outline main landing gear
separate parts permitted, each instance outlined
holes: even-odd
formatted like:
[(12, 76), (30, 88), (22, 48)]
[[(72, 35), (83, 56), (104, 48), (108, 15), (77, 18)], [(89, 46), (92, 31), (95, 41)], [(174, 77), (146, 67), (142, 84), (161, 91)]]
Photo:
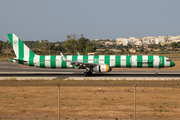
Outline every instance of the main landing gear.
[(157, 76), (158, 74), (158, 72), (159, 68), (157, 68), (156, 73)]
[(86, 68), (86, 72), (83, 73), (84, 76), (88, 76), (92, 75), (92, 69), (90, 68)]
[(92, 75), (92, 72), (84, 72), (83, 74), (84, 76), (88, 76)]

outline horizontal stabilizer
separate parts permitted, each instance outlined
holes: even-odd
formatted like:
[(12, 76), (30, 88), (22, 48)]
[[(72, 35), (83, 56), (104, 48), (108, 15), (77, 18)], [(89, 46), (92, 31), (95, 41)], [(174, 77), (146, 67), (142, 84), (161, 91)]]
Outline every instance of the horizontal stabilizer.
[(15, 58), (6, 58), (9, 59), (11, 62), (13, 60), (23, 62), (28, 62), (28, 61)]

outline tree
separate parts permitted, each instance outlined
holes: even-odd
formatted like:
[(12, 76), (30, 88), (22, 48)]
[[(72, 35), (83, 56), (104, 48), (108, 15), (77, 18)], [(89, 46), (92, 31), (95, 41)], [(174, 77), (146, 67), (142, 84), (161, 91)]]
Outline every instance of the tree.
[(86, 48), (89, 41), (89, 39), (85, 39), (82, 34), (82, 37), (78, 39), (77, 44), (78, 42), (78, 52), (80, 52), (80, 54), (86, 54)]
[(63, 46), (67, 51), (69, 54), (75, 54), (73, 55), (77, 54), (77, 41), (74, 39), (70, 39), (66, 41), (65, 41), (63, 45)]
[(148, 48), (152, 48), (157, 49), (161, 46), (158, 44), (150, 44), (149, 43)]
[(86, 51), (89, 52), (95, 52), (96, 51), (96, 47), (91, 43), (90, 42), (87, 44)]
[(159, 42), (158, 48), (161, 49), (161, 47), (162, 47), (160, 43)]
[(0, 53), (2, 53), (3, 43), (3, 41), (0, 41)]
[(67, 35), (67, 39), (70, 39), (71, 36), (69, 35)]
[(169, 45), (168, 44), (164, 44), (163, 47), (168, 47)]
[(173, 48), (171, 49), (179, 48), (179, 44), (175, 42), (173, 42), (169, 45)]
[(144, 51), (144, 46), (141, 46), (140, 49), (140, 53), (143, 53)]
[(43, 45), (41, 48), (41, 52), (44, 52), (45, 49)]

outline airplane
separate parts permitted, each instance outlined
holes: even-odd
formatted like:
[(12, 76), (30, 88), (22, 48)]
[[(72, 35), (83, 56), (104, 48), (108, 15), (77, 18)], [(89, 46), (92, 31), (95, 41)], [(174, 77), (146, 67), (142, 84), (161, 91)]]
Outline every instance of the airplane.
[(158, 71), (160, 68), (171, 67), (175, 66), (175, 63), (170, 60), (172, 59), (163, 56), (153, 55), (79, 55), (81, 54), (75, 55), (64, 55), (60, 53), (62, 55), (37, 55), (30, 49), (14, 34), (7, 34), (8, 36), (16, 56), (15, 58), (9, 59), (9, 61), (25, 65), (44, 68), (53, 68), (51, 69), (60, 68), (67, 68), (86, 69), (86, 72), (82, 73), (86, 76), (90, 76), (93, 72), (100, 73), (104, 73), (109, 72), (114, 68), (157, 68), (156, 73), (154, 74), (158, 75)]

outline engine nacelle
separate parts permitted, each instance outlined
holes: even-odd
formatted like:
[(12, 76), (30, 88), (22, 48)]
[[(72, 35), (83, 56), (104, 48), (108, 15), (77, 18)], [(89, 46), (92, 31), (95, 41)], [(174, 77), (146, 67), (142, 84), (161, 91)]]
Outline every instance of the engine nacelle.
[(107, 72), (111, 71), (111, 68), (107, 65), (98, 65), (93, 67), (93, 72)]

